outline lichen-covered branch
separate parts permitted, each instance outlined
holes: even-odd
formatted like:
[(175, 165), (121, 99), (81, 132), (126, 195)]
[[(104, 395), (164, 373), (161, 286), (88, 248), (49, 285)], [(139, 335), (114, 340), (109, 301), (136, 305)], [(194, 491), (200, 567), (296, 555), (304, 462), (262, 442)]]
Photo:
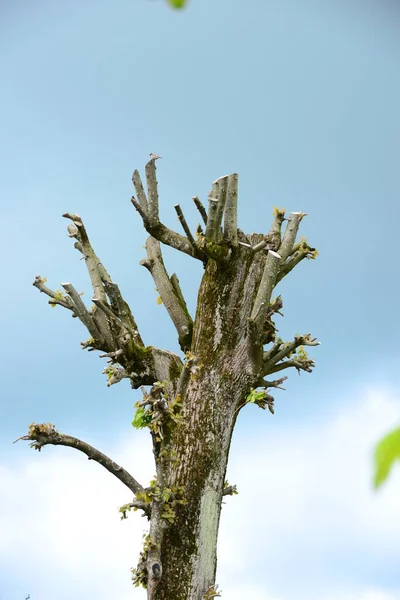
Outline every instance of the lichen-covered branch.
[[(65, 213), (64, 217), (71, 219), (73, 223), (68, 226), (69, 236), (76, 239), (75, 246), (85, 257), (94, 292), (93, 304), (90, 312), (86, 307), (81, 297), (71, 283), (62, 284), (66, 293), (59, 291), (54, 292), (44, 284), (46, 280), (37, 275), (34, 283), (35, 287), (49, 296), (51, 305), (58, 304), (72, 311), (73, 316), (78, 317), (88, 330), (91, 339), (81, 343), (83, 348), (102, 351), (115, 366), (107, 367), (104, 371), (108, 377), (107, 386), (113, 385), (125, 378), (130, 378), (132, 387), (136, 388), (142, 385), (151, 385), (162, 376), (169, 379), (169, 370), (180, 373), (181, 361), (176, 355), (151, 347), (146, 348), (140, 335), (136, 323), (129, 306), (123, 298), (118, 286), (111, 278), (93, 250), (81, 218), (75, 214)], [(191, 320), (182, 295), (177, 278), (170, 282), (167, 275), (169, 285), (174, 292), (173, 297), (181, 308), (181, 312), (186, 314), (185, 321), (189, 323), (188, 328), (191, 332)]]
[(39, 424), (32, 423), (29, 427), (28, 434), (17, 439), (26, 440), (33, 442), (29, 445), (39, 452), (43, 446), (50, 445), (60, 445), (74, 448), (88, 456), (88, 459), (97, 462), (111, 473), (125, 485), (135, 494), (144, 492), (144, 488), (140, 484), (130, 473), (107, 456), (89, 444), (77, 438), (65, 434), (59, 433), (51, 423)]
[(146, 165), (145, 169), (148, 194), (147, 200), (148, 204), (148, 210), (147, 214), (150, 226), (153, 227), (157, 225), (159, 221), (158, 189), (158, 185), (156, 177), (156, 159), (152, 158)]
[(68, 229), (69, 237), (76, 238), (75, 248), (83, 254), (92, 284), (94, 295), (97, 298), (106, 302), (106, 294), (103, 285), (103, 281), (111, 281), (111, 278), (95, 253), (91, 245), (84, 225), (80, 216), (76, 214), (64, 213), (63, 217), (71, 220), (72, 224), (68, 225)]
[[(272, 223), (271, 228), (265, 239), (265, 246), (268, 250), (272, 250), (280, 253), (279, 249), (280, 249), (282, 239), (281, 232), (282, 225), (285, 219), (285, 214), (284, 209), (281, 210), (275, 207), (273, 213), (274, 218)], [(261, 245), (261, 242), (257, 248), (253, 248), (254, 251), (257, 251)]]
[(177, 293), (177, 278), (174, 279), (175, 287), (167, 273), (163, 260), (159, 241), (150, 236), (146, 241), (147, 259), (142, 260), (141, 264), (147, 268), (151, 274), (154, 280), (161, 299), (167, 310), (177, 330), (180, 344), (183, 349), (190, 347), (190, 343), (193, 326), (193, 323), (184, 301), (182, 302), (183, 296), (181, 291)]
[(220, 243), (222, 239), (222, 222), (226, 203), (227, 195), (228, 180), (229, 176), (224, 176), (220, 178), (215, 181), (216, 189), (216, 194), (218, 201), (216, 204), (215, 227), (215, 242)]
[(231, 246), (237, 246), (238, 242), (237, 225), (237, 214), (238, 192), (238, 173), (233, 173), (228, 176), (228, 183), (224, 219), (224, 238)]
[(272, 294), (274, 288), (279, 267), (281, 260), (281, 255), (271, 250), (268, 253), (264, 268), (262, 277), (254, 303), (251, 315), (251, 319), (256, 325), (257, 329), (261, 328), (266, 318)]
[(119, 512), (121, 513), (121, 520), (127, 519), (127, 513), (133, 509), (134, 511), (141, 510), (145, 514), (141, 516), (147, 516), (148, 520), (150, 520), (151, 511), (150, 510), (150, 505), (144, 501), (138, 500), (134, 498), (132, 501), (124, 505), (119, 508)]
[(92, 316), (86, 308), (86, 307), (80, 296), (71, 283), (61, 283), (62, 287), (64, 288), (68, 295), (73, 305), (73, 310), (76, 315), (87, 328), (92, 337), (99, 340), (100, 343), (102, 343), (102, 334), (96, 324)]

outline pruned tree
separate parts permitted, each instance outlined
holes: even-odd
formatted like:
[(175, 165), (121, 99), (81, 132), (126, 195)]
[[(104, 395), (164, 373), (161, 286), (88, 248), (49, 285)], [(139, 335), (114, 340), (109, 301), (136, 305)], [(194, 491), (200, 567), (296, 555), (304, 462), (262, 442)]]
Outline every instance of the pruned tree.
[[(286, 219), (284, 210), (274, 209), (272, 226), (269, 232), (245, 235), (237, 225), (238, 177), (236, 173), (218, 178), (211, 186), (207, 211), (197, 196), (193, 200), (203, 221), (192, 234), (180, 206), (174, 206), (184, 234), (171, 230), (160, 221), (156, 161), (159, 157), (152, 155), (145, 168), (147, 193), (137, 170), (132, 174), (136, 195), (131, 200), (149, 235), (146, 244), (147, 257), (141, 262), (154, 279), (160, 298), (176, 328), (182, 355), (145, 344), (130, 308), (93, 249), (81, 216), (68, 213), (62, 215), (69, 220), (68, 233), (75, 242), (74, 246), (84, 257), (93, 288), (93, 305), (88, 308), (72, 284), (63, 282), (64, 293), (46, 287), (46, 279), (37, 276), (33, 285), (50, 298), (48, 303), (64, 307), (87, 328), (90, 338), (81, 344), (82, 348), (101, 351), (100, 357), (107, 358), (108, 387), (128, 378), (133, 389), (142, 388), (143, 398), (137, 403), (133, 426), (140, 428), (147, 427), (151, 433), (157, 477), (146, 486), (140, 483), (124, 468), (84, 441), (57, 431), (53, 424), (30, 424), (28, 434), (19, 439), (29, 440), (36, 451), (47, 445), (61, 445), (75, 448), (103, 466), (126, 486), (134, 497), (120, 509), (123, 519), (131, 509), (141, 511), (149, 521), (149, 530), (137, 567), (132, 570), (134, 584), (146, 586), (148, 600), (204, 600), (220, 595), (215, 581), (217, 536), (223, 496), (235, 494), (237, 488), (228, 484), (225, 478), (232, 434), (239, 411), (250, 401), (274, 414), (274, 399), (270, 392), (274, 388), (281, 388), (286, 377), (268, 378), (287, 369), (310, 372), (315, 364), (303, 348), (320, 344), (311, 334), (297, 335), (286, 343), (278, 336), (273, 317), (282, 309), (282, 297), (271, 298), (278, 283), (306, 258), (316, 258), (317, 252), (302, 238), (296, 241), (299, 226), (305, 214), (293, 211)], [(163, 262), (161, 244), (165, 244), (202, 262), (204, 266), (194, 319), (189, 313), (177, 276), (169, 276)]]

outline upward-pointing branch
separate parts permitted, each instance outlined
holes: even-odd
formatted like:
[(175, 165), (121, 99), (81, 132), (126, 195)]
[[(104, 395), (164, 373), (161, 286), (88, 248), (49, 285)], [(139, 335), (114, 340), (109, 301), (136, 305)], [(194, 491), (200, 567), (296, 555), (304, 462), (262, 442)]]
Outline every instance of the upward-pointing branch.
[(237, 229), (237, 214), (238, 192), (238, 173), (233, 173), (228, 176), (228, 183), (224, 219), (224, 238), (233, 246), (237, 246), (238, 242)]
[(151, 274), (154, 280), (161, 299), (167, 310), (177, 330), (180, 344), (183, 350), (190, 347), (193, 323), (189, 313), (180, 288), (178, 279), (176, 275), (169, 278), (163, 260), (159, 241), (150, 236), (146, 241), (147, 259), (142, 260), (140, 264), (146, 267)]
[(289, 217), (283, 239), (278, 251), (280, 255), (283, 263), (292, 252), (295, 242), (300, 222), (306, 215), (306, 213), (298, 212), (292, 212)]
[(205, 258), (195, 252), (195, 248), (186, 237), (166, 227), (159, 219), (158, 186), (156, 176), (156, 165), (154, 157), (147, 163), (145, 168), (148, 191), (148, 196), (146, 197), (141, 179), (137, 170), (135, 170), (132, 179), (138, 199), (138, 201), (132, 196), (131, 202), (142, 218), (143, 224), (150, 235), (159, 241), (174, 248), (198, 259), (202, 260)]
[(281, 255), (271, 250), (270, 249), (267, 256), (262, 277), (254, 303), (251, 315), (251, 321), (255, 324), (257, 329), (260, 330), (265, 320), (269, 307), (270, 301), (275, 284), (278, 271), (281, 260)]

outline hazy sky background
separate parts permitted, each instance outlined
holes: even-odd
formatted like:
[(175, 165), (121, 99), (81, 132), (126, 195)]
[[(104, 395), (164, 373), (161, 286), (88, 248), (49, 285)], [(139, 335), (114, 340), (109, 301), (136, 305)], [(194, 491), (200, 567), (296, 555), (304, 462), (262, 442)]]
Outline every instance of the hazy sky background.
[[(291, 373), (284, 392), (277, 392), (275, 417), (251, 407), (241, 413), (233, 444), (229, 478), (241, 491), (223, 507), (218, 578), (226, 600), (397, 600), (400, 596), (398, 545), (400, 537), (399, 468), (380, 495), (370, 492), (370, 454), (375, 441), (400, 419), (398, 267), (400, 96), (400, 9), (395, 1), (193, 0), (184, 12), (172, 11), (162, 0), (72, 0), (68, 2), (5, 0), (0, 4), (0, 139), (2, 223), (1, 367), (0, 600), (20, 600), (30, 593), (32, 600), (108, 600), (144, 597), (129, 583), (129, 568), (136, 565), (144, 521), (137, 515), (119, 524), (116, 507), (129, 500), (123, 486), (70, 450), (49, 447), (36, 454), (23, 443), (11, 444), (33, 422), (48, 422), (101, 448), (145, 480), (154, 474), (147, 437), (131, 429), (133, 405), (140, 395), (125, 382), (108, 389), (98, 356), (80, 350), (79, 342), (88, 338), (83, 326), (59, 307), (52, 309), (32, 285), (35, 275), (45, 276), (53, 289), (70, 280), (90, 304), (91, 290), (84, 266), (66, 233), (65, 210), (81, 214), (97, 253), (131, 305), (145, 342), (177, 351), (174, 329), (163, 306), (157, 306), (153, 280), (140, 265), (146, 235), (130, 202), (132, 169), (143, 171), (149, 152), (157, 152), (161, 215), (166, 224), (179, 230), (173, 205), (179, 201), (193, 228), (199, 219), (190, 202), (195, 193), (204, 200), (214, 179), (229, 172), (239, 172), (239, 225), (245, 232), (269, 230), (273, 205), (308, 212), (300, 230), (321, 253), (316, 261), (304, 261), (281, 287), (285, 318), (277, 323), (283, 338), (311, 331), (323, 344), (311, 352), (318, 366), (312, 375)], [(168, 270), (177, 274), (193, 314), (202, 267), (192, 260), (168, 249), (164, 252)]]

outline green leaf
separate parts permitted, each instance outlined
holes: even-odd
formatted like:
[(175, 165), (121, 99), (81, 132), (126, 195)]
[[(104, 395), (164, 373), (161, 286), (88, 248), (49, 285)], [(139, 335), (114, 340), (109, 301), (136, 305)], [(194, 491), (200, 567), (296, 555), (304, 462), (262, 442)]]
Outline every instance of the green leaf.
[(186, 0), (168, 0), (168, 3), (174, 8), (179, 9), (184, 8), (185, 4), (186, 4)]
[(375, 449), (374, 455), (375, 463), (374, 488), (377, 489), (387, 478), (395, 460), (400, 460), (400, 427), (391, 432), (379, 441)]
[(133, 427), (137, 428), (135, 429), (140, 429), (145, 427), (150, 423), (152, 419), (151, 415), (142, 408), (138, 408), (135, 413), (134, 418), (132, 422)]

